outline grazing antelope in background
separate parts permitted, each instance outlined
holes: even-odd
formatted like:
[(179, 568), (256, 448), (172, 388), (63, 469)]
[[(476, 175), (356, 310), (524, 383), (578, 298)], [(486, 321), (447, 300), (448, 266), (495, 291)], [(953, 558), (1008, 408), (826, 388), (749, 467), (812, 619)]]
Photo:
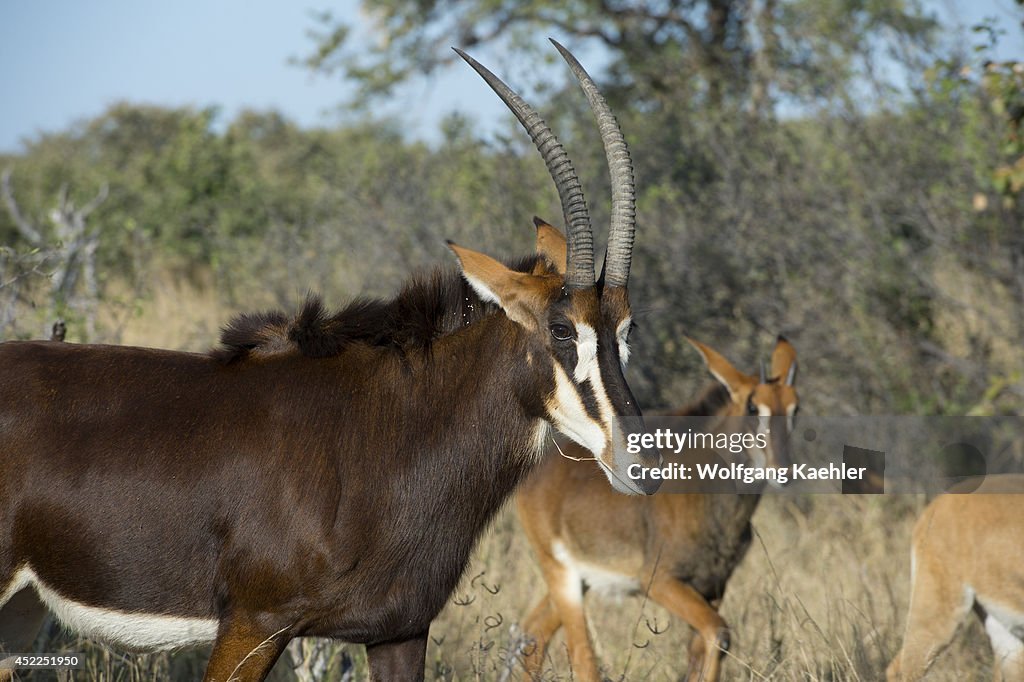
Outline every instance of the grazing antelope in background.
[(983, 622), (994, 652), (994, 680), (1024, 680), (1024, 475), (999, 475), (964, 481), (930, 502), (916, 523), (913, 532), (911, 560), (911, 595), (903, 646), (888, 668), (887, 677), (891, 682), (920, 679), (950, 641), (972, 608)]
[(600, 280), (595, 282), (593, 236), (580, 183), (563, 148), (537, 114), (489, 71), (461, 52), (527, 128), (555, 180), (567, 224), (566, 267), (536, 255), (510, 266), (451, 243), (461, 267), (410, 280), (393, 300), (357, 300), (333, 315), (311, 298), (293, 320), (275, 312), (238, 317), (223, 331), (222, 348), (207, 355), (140, 348), (34, 342), (0, 343), (0, 649), (15, 653), (30, 646), (47, 608), (73, 630), (133, 649), (163, 649), (214, 642), (205, 681), (262, 681), (291, 638), (321, 636), (365, 644), (373, 680), (423, 680), (428, 629), (463, 573), (475, 539), (520, 480), (539, 460), (552, 425), (594, 454), (610, 484), (624, 493), (652, 493), (658, 485), (632, 481), (625, 473), (630, 463), (658, 466), (660, 453), (648, 449), (631, 458), (614, 455), (612, 419), (627, 417), (627, 431), (643, 429), (642, 417), (622, 373), (631, 321), (627, 289), (634, 229), (632, 169), (621, 132), (594, 84), (574, 58), (559, 46), (596, 112), (611, 169), (613, 200), (609, 244)]
[[(727, 582), (752, 541), (750, 522), (760, 494), (663, 494), (642, 500), (608, 493), (597, 468), (568, 460), (587, 455), (582, 449), (566, 443), (561, 452), (549, 452), (545, 462), (526, 480), (516, 496), (521, 523), (539, 560), (548, 591), (522, 624), (523, 636), (534, 640), (524, 646), (526, 679), (534, 679), (541, 670), (550, 640), (563, 625), (574, 679), (589, 682), (601, 680), (588, 635), (583, 605), (584, 591), (644, 593), (697, 630), (690, 644), (690, 680), (718, 680), (721, 657), (731, 641), (728, 626), (717, 612)], [(789, 434), (799, 401), (795, 390), (796, 355), (793, 346), (780, 335), (773, 353), (769, 379), (763, 365), (760, 378), (739, 372), (724, 357), (708, 347), (690, 339), (719, 383), (708, 388), (697, 401), (669, 416), (729, 416), (758, 415), (769, 418), (771, 428), (766, 451), (753, 454), (762, 467), (789, 467)]]

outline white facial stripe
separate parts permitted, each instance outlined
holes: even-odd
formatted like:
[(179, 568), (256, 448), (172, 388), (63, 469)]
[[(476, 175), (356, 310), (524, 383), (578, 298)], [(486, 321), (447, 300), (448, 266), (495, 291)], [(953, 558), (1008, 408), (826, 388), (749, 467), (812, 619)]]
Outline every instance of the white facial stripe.
[(758, 429), (760, 433), (766, 434), (770, 432), (770, 417), (772, 416), (772, 412), (771, 408), (762, 404), (758, 404), (757, 407), (759, 418), (759, 425)]
[[(586, 377), (590, 384), (597, 406), (604, 432), (613, 438), (617, 438), (617, 442), (612, 444), (613, 451), (623, 452), (626, 448), (625, 435), (621, 429), (614, 429), (613, 425), (616, 414), (604, 388), (599, 366), (595, 361), (590, 375)], [(613, 485), (617, 485), (613, 478), (614, 474), (608, 462), (599, 459), (607, 476)], [(620, 474), (618, 482), (622, 483)]]
[(597, 368), (597, 336), (595, 330), (587, 324), (581, 323), (576, 325), (577, 338), (576, 342), (578, 362), (574, 371), (574, 378), (579, 383), (587, 380)]
[(603, 427), (590, 417), (573, 383), (559, 365), (555, 363), (556, 390), (552, 400), (548, 401), (547, 407), (556, 428), (577, 443), (588, 449), (597, 456), (603, 455), (606, 443), (606, 436)]
[(630, 357), (630, 348), (628, 344), (628, 336), (632, 323), (632, 318), (627, 316), (619, 325), (616, 331), (616, 336), (618, 344), (620, 363), (624, 370)]
[(589, 382), (596, 401), (601, 422), (610, 432), (615, 413), (604, 388), (597, 356), (597, 336), (595, 330), (584, 322), (576, 324), (577, 334), (578, 363), (574, 372), (574, 377), (577, 383)]
[(610, 429), (615, 417), (615, 412), (608, 397), (604, 387), (598, 364), (595, 361), (591, 374), (586, 377), (589, 381), (598, 407), (598, 411), (603, 424)]
[(797, 407), (797, 403), (795, 403), (787, 407), (786, 412), (786, 422), (788, 431), (792, 431), (794, 426), (794, 418)]
[[(770, 434), (770, 418), (772, 415), (772, 410), (768, 407), (759, 403), (757, 406), (758, 414), (758, 433), (768, 435)], [(765, 468), (767, 461), (767, 453), (765, 449), (755, 446), (749, 450), (752, 465), (757, 468)], [(771, 442), (768, 438), (769, 448)]]
[(40, 580), (27, 565), (16, 574), (13, 584), (4, 591), (3, 596), (8, 599), (19, 589), (30, 584), (34, 586), (41, 600), (64, 625), (78, 633), (136, 650), (163, 650), (212, 642), (217, 635), (218, 623), (215, 619), (188, 618), (158, 614), (130, 613), (99, 607), (90, 606), (65, 598)]

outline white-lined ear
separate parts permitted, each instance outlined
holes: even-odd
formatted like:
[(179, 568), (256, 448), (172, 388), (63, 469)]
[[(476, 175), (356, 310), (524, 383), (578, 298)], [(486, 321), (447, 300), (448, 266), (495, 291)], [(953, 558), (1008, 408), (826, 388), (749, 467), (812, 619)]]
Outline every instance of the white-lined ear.
[(539, 278), (509, 269), (498, 261), (482, 253), (459, 246), (449, 240), (448, 245), (459, 259), (463, 275), (469, 284), (481, 299), (499, 305), (510, 319), (526, 327), (533, 328), (537, 326), (536, 318), (529, 310), (528, 303), (534, 300), (540, 291)]
[(753, 378), (739, 371), (723, 356), (709, 347), (686, 336), (687, 341), (701, 354), (711, 374), (728, 390), (733, 401), (738, 403), (743, 387), (753, 382)]
[(582, 382), (588, 379), (598, 367), (597, 354), (597, 334), (593, 327), (584, 323), (577, 323), (576, 327), (577, 339), (577, 365), (574, 371), (574, 377), (577, 382)]

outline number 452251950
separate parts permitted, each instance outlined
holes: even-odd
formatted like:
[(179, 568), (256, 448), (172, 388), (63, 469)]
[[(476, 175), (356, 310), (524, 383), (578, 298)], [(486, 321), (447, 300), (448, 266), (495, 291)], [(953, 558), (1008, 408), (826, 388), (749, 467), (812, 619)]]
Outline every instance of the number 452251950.
[(0, 659), (0, 670), (9, 669), (69, 669), (80, 668), (84, 659), (83, 654), (13, 654)]

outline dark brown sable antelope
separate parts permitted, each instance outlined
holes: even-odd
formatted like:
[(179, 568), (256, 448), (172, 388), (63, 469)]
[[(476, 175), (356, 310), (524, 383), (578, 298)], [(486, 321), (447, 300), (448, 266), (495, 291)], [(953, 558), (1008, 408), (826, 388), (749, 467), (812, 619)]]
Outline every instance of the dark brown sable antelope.
[[(523, 622), (526, 680), (539, 676), (550, 640), (563, 625), (575, 680), (593, 682), (601, 680), (589, 639), (583, 605), (584, 591), (644, 593), (697, 630), (690, 644), (689, 680), (715, 681), (719, 678), (720, 660), (730, 643), (729, 627), (717, 612), (728, 580), (751, 542), (750, 520), (760, 499), (760, 494), (663, 494), (641, 500), (607, 493), (597, 468), (572, 461), (566, 457), (586, 457), (586, 453), (570, 443), (549, 455), (516, 494), (520, 520), (538, 558), (549, 591)], [(758, 415), (769, 420), (768, 447), (747, 453), (761, 467), (789, 467), (789, 435), (799, 400), (794, 386), (796, 358), (794, 347), (780, 336), (771, 358), (770, 379), (763, 365), (760, 378), (742, 373), (711, 348), (691, 340), (717, 381), (695, 403), (667, 415), (702, 417)]]
[[(159, 649), (214, 642), (205, 680), (263, 680), (289, 639), (319, 635), (365, 644), (374, 680), (422, 680), (428, 630), (461, 576), (477, 536), (527, 471), (537, 464), (552, 425), (594, 453), (612, 486), (626, 493), (652, 493), (656, 486), (635, 483), (624, 473), (632, 462), (656, 467), (660, 454), (649, 449), (628, 460), (613, 454), (612, 418), (626, 416), (632, 429), (643, 429), (642, 419), (622, 373), (631, 321), (626, 289), (634, 231), (631, 166), (622, 135), (588, 75), (562, 50), (596, 111), (611, 164), (613, 216), (603, 275), (595, 282), (592, 230), (579, 182), (565, 152), (538, 115), (491, 73), (463, 54), (519, 118), (541, 152), (559, 191), (570, 238), (561, 247), (542, 232), (541, 253), (508, 267), (482, 254), (452, 244), (462, 268), (411, 280), (391, 301), (359, 300), (333, 315), (312, 299), (293, 320), (276, 313), (239, 317), (224, 331), (222, 349), (204, 355), (153, 349), (14, 341), (0, 347), (0, 650), (21, 652), (31, 643), (47, 608), (73, 630), (134, 649)], [(542, 253), (560, 249), (569, 255), (564, 276)]]

